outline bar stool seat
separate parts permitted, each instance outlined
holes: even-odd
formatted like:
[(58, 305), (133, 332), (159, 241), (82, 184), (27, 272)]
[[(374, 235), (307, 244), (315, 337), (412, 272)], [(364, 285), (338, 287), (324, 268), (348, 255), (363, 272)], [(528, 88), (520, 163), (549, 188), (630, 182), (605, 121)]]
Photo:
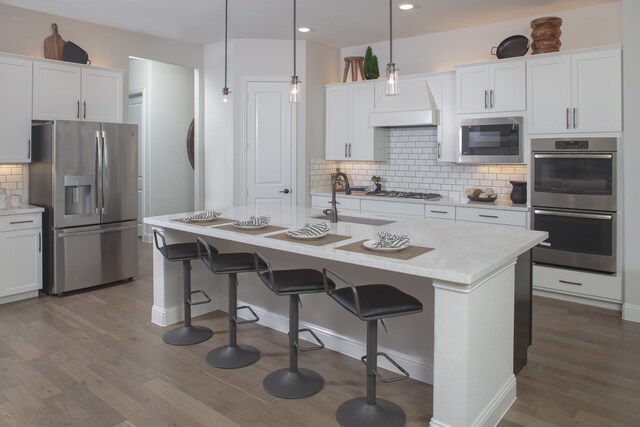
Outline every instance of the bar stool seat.
[[(210, 302), (211, 300), (204, 291), (200, 290), (191, 292), (191, 261), (199, 258), (196, 242), (167, 244), (165, 238), (158, 230), (154, 230), (154, 239), (156, 247), (161, 254), (169, 261), (174, 262), (182, 262), (183, 266), (183, 287), (184, 309), (184, 325), (176, 329), (170, 331), (164, 334), (163, 339), (167, 344), (180, 346), (197, 344), (205, 341), (213, 336), (213, 331), (207, 327), (199, 326), (193, 326), (191, 323), (191, 306)], [(190, 297), (195, 294), (199, 294), (203, 295), (205, 299), (194, 303)], [(162, 245), (158, 241), (162, 240)]]
[[(390, 285), (380, 284), (361, 285), (356, 286), (325, 268), (323, 272), (324, 281), (329, 282), (328, 274), (349, 286), (336, 289), (332, 289), (327, 285), (327, 294), (345, 309), (367, 323), (367, 340), (366, 344), (367, 354), (360, 359), (366, 365), (367, 381), (367, 388), (366, 397), (355, 398), (342, 403), (336, 412), (336, 418), (341, 427), (403, 427), (407, 419), (404, 411), (397, 404), (385, 399), (376, 398), (376, 378), (384, 382), (393, 382), (407, 379), (410, 375), (385, 353), (377, 351), (377, 322), (389, 317), (394, 317), (418, 313), (423, 310), (423, 305), (414, 297)], [(378, 356), (384, 357), (403, 374), (390, 378), (383, 377), (377, 370), (377, 361)]]
[[(226, 369), (235, 369), (254, 364), (260, 357), (260, 350), (252, 346), (237, 343), (237, 325), (256, 322), (260, 319), (255, 312), (248, 306), (237, 307), (237, 291), (238, 283), (237, 274), (242, 273), (255, 272), (257, 267), (259, 271), (267, 268), (263, 262), (256, 265), (253, 253), (219, 253), (217, 249), (198, 236), (196, 243), (200, 258), (207, 268), (215, 274), (229, 274), (228, 289), (228, 305), (229, 341), (228, 345), (218, 347), (209, 352), (206, 357), (207, 362), (214, 367)], [(242, 309), (248, 309), (254, 318), (247, 320), (239, 320), (236, 313)]]
[[(280, 398), (295, 399), (308, 397), (320, 391), (324, 385), (324, 380), (322, 376), (313, 370), (298, 367), (298, 351), (311, 351), (323, 349), (324, 345), (314, 332), (307, 328), (299, 329), (299, 316), (300, 294), (307, 294), (324, 292), (326, 288), (335, 289), (335, 285), (331, 281), (325, 282), (321, 271), (310, 269), (273, 270), (269, 262), (256, 252), (255, 256), (256, 264), (262, 262), (267, 265), (267, 271), (258, 273), (261, 280), (274, 294), (289, 296), (289, 367), (274, 371), (267, 375), (263, 381), (263, 387), (270, 394)], [(299, 332), (308, 332), (318, 344), (304, 347), (298, 343)]]

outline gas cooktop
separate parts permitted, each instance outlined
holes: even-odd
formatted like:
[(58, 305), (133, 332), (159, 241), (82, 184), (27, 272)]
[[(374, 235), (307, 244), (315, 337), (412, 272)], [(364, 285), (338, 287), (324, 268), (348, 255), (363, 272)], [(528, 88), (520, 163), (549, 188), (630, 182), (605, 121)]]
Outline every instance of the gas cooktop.
[(433, 193), (405, 192), (397, 191), (380, 191), (378, 192), (368, 192), (366, 196), (390, 197), (401, 198), (422, 199), (425, 200), (434, 200), (442, 198), (441, 194)]

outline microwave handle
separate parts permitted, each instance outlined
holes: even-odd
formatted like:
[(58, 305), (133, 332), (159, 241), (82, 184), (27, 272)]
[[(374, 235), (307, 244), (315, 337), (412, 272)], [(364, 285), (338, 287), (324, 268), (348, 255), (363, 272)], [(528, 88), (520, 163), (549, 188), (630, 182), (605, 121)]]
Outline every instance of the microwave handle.
[(604, 220), (611, 220), (613, 215), (601, 214), (589, 214), (577, 213), (561, 212), (535, 209), (534, 214), (554, 216), (564, 217), (579, 218), (587, 219)]
[(610, 154), (579, 154), (575, 153), (569, 154), (540, 154), (536, 153), (538, 154), (534, 154), (534, 158), (539, 159), (565, 159), (569, 158), (584, 159), (611, 159), (614, 157)]

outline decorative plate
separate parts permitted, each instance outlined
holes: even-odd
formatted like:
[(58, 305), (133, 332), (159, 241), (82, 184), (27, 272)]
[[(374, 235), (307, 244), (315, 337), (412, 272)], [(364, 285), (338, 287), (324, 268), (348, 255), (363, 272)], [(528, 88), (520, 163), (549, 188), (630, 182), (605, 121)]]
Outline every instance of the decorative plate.
[(269, 224), (261, 224), (257, 225), (251, 224), (235, 223), (236, 222), (232, 223), (232, 226), (239, 229), (253, 230), (266, 228)]
[(378, 241), (377, 239), (373, 239), (371, 240), (367, 240), (362, 243), (364, 247), (368, 249), (373, 251), (384, 252), (396, 252), (405, 249), (409, 246), (409, 242), (401, 246), (397, 247), (379, 247), (375, 245)]
[(206, 222), (211, 221), (218, 217), (222, 213), (214, 211), (205, 211), (200, 213), (191, 215), (183, 218), (183, 222), (189, 223), (190, 222)]
[(314, 235), (307, 235), (288, 232), (285, 233), (288, 237), (299, 240), (313, 240), (321, 238), (329, 234), (329, 230), (327, 230), (327, 231), (320, 234)]

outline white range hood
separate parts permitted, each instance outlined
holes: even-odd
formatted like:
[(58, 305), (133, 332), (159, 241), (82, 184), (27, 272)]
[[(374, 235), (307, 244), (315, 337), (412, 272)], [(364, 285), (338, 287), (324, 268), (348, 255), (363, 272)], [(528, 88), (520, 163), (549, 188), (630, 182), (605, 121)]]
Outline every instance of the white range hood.
[(369, 125), (373, 127), (398, 127), (417, 126), (436, 125), (440, 124), (439, 111), (428, 86), (425, 81), (404, 81), (400, 80), (400, 94), (393, 96), (389, 96), (383, 95), (378, 98), (373, 112), (369, 114)]

